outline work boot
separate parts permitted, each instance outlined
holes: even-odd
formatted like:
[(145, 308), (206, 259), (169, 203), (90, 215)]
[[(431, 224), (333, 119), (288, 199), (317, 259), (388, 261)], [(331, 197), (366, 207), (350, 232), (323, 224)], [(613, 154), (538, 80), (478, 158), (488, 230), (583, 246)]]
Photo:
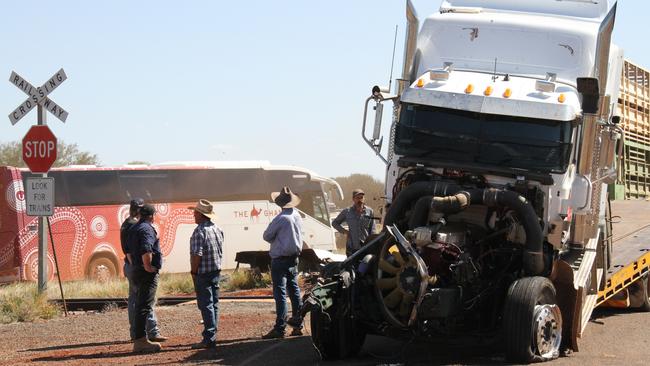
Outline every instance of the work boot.
[(133, 353), (150, 353), (159, 352), (162, 348), (160, 343), (150, 342), (146, 336), (136, 339), (133, 344)]
[(149, 341), (154, 342), (164, 342), (168, 340), (168, 337), (165, 337), (159, 334), (152, 336), (148, 336)]
[(300, 328), (293, 328), (292, 333), (291, 331), (290, 336), (302, 336), (304, 335), (302, 329)]
[(273, 339), (284, 338), (285, 336), (284, 332), (279, 331), (274, 328), (262, 337), (262, 339)]
[(296, 318), (292, 317), (287, 320), (287, 324), (292, 327), (295, 328), (302, 328), (302, 322), (303, 324), (302, 318), (298, 317)]

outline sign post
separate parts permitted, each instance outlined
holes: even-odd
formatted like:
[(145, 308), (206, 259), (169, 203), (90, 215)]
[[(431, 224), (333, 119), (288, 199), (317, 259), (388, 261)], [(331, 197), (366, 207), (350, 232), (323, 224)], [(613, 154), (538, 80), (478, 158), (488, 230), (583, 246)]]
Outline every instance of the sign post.
[(47, 178), (47, 173), (56, 159), (57, 151), (57, 143), (56, 138), (47, 126), (46, 115), (48, 111), (60, 120), (65, 123), (68, 113), (48, 97), (50, 93), (65, 81), (67, 77), (62, 68), (38, 89), (12, 70), (9, 81), (28, 95), (28, 98), (8, 115), (13, 126), (36, 106), (37, 108), (37, 126), (32, 126), (23, 139), (23, 159), (33, 173), (41, 173), (43, 178), (31, 178), (27, 180), (27, 214), (31, 216), (38, 216), (38, 290), (42, 294), (47, 288), (47, 235), (45, 223), (45, 217), (53, 215), (54, 209), (54, 178)]

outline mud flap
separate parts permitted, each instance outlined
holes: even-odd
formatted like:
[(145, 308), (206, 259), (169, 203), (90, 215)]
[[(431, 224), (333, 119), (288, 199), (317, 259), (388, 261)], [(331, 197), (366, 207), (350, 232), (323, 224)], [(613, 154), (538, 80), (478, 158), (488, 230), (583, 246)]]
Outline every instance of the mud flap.
[(556, 260), (550, 278), (555, 287), (557, 295), (556, 299), (561, 311), (563, 320), (562, 341), (563, 348), (568, 348), (574, 351), (578, 351), (578, 335), (580, 331), (581, 323), (581, 312), (584, 295), (584, 288), (575, 289), (574, 284), (574, 272), (571, 266), (566, 262), (562, 260)]

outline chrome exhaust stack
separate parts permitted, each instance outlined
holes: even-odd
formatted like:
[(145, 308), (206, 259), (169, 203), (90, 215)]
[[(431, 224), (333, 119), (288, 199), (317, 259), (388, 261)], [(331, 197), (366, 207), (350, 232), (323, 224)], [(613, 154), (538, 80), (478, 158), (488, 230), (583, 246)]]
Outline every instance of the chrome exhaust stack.
[(414, 79), (413, 72), (415, 72), (414, 67), (414, 58), (417, 47), (417, 36), (419, 28), (419, 21), (414, 7), (411, 0), (406, 0), (406, 8), (407, 28), (405, 41), (404, 54), (402, 78), (403, 80), (407, 80), (409, 85)]

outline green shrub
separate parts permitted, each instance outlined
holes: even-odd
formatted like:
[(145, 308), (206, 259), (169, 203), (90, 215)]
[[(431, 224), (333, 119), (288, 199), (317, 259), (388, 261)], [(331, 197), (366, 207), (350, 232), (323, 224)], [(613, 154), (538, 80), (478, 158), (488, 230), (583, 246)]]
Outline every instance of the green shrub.
[(32, 283), (29, 287), (22, 284), (4, 286), (0, 290), (0, 323), (23, 322), (29, 322), (38, 319), (50, 319), (56, 316), (60, 313), (60, 309), (55, 305), (48, 302), (46, 296), (37, 294), (36, 285)]

